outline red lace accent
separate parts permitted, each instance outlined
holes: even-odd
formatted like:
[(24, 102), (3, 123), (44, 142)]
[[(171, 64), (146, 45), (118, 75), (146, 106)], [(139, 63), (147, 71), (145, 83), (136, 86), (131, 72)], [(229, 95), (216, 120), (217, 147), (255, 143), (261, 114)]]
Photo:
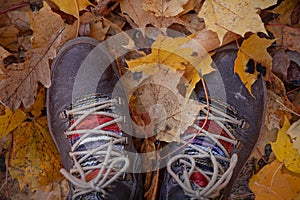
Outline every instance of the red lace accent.
[[(229, 138), (229, 137), (225, 130), (221, 127), (215, 122), (210, 120), (209, 119), (203, 128), (203, 129), (211, 133), (216, 134)], [(201, 187), (205, 187), (208, 183), (208, 181), (202, 173), (198, 172), (193, 172), (190, 177), (191, 182), (192, 181)], [(231, 143), (221, 140), (218, 141), (225, 147), (229, 154), (232, 151), (233, 147), (233, 146)], [(202, 127), (204, 123), (204, 120), (200, 120), (195, 122), (199, 127)], [(190, 126), (186, 132), (197, 132), (197, 130), (195, 128), (191, 127)]]
[(205, 187), (208, 183), (208, 181), (204, 175), (202, 173), (198, 172), (193, 172), (190, 177), (190, 181), (191, 180), (195, 183), (201, 187)]
[[(110, 121), (114, 118), (103, 115), (89, 115), (83, 120), (75, 127), (75, 130), (90, 129), (92, 129), (102, 124)], [(111, 124), (113, 125), (106, 126), (101, 129), (103, 130), (117, 132), (121, 132), (120, 127), (116, 124)], [(71, 140), (76, 138), (80, 136), (79, 134), (73, 134), (75, 135), (71, 135), (70, 138)], [(71, 120), (71, 125), (75, 123), (75, 120)]]

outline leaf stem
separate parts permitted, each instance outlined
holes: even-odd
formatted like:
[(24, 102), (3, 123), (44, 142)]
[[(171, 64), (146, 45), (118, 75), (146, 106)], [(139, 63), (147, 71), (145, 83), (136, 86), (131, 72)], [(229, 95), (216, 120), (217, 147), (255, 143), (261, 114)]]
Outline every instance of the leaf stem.
[(0, 11), (0, 15), (3, 14), (7, 13), (7, 12), (21, 8), (30, 5), (26, 2), (24, 2), (18, 5), (14, 5), (8, 8), (1, 10)]

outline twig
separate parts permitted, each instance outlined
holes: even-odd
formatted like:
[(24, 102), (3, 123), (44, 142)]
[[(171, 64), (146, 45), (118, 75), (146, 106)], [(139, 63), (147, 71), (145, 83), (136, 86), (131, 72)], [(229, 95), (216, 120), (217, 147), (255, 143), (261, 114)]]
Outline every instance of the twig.
[(0, 191), (5, 187), (3, 186), (8, 185), (8, 181), (9, 181), (13, 178), (9, 177), (2, 185), (0, 188)]
[(257, 146), (256, 149), (262, 160), (266, 163), (268, 163), (268, 161), (266, 160), (261, 152)]
[(286, 93), (287, 94), (293, 93), (294, 92), (300, 90), (300, 87), (298, 87)]
[(15, 5), (8, 8), (4, 9), (0, 11), (0, 15), (3, 14), (7, 13), (7, 12), (21, 8), (26, 6), (29, 5), (27, 2), (25, 2), (18, 5)]

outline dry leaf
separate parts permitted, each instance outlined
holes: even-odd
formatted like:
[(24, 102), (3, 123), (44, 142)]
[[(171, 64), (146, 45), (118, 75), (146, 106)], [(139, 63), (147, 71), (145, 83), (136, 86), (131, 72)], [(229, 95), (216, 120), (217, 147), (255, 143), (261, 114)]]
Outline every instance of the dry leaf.
[(29, 13), (26, 11), (11, 11), (6, 14), (9, 16), (11, 23), (15, 25), (17, 29), (23, 32), (30, 30), (30, 24)]
[(63, 179), (58, 182), (51, 183), (51, 184), (44, 187), (40, 190), (36, 191), (31, 197), (33, 200), (42, 200), (40, 199), (47, 200), (66, 200), (69, 192), (69, 188), (68, 183), (66, 179)]
[(40, 87), (40, 88), (37, 95), (36, 100), (33, 105), (29, 107), (26, 111), (28, 113), (35, 118), (37, 118), (41, 116), (42, 114), (43, 109), (44, 111), (46, 100), (46, 88), (42, 87)]
[[(268, 80), (269, 74), (271, 70), (272, 64), (272, 58), (269, 54), (266, 49), (274, 42), (274, 40), (270, 40), (263, 38), (258, 37), (255, 33), (248, 38), (248, 39), (244, 40), (238, 52), (237, 58), (235, 61), (234, 72), (238, 74), (242, 81), (245, 85), (251, 95), (253, 95), (251, 89), (252, 84), (257, 80), (257, 77), (260, 72), (264, 71), (263, 75), (264, 75), (266, 80)], [(259, 68), (260, 65), (260, 69)]]
[(276, 13), (280, 14), (284, 14), (296, 7), (296, 6), (300, 0), (284, 0), (284, 1), (280, 3), (280, 5), (276, 7), (273, 11)]
[(5, 115), (6, 114), (5, 110), (5, 106), (0, 103), (0, 116)]
[(31, 189), (39, 189), (39, 188), (50, 184), (55, 181), (62, 177), (58, 170), (61, 168), (61, 161), (57, 150), (53, 142), (48, 130), (46, 117), (41, 117), (31, 122), (25, 122), (21, 124), (18, 128), (13, 131), (13, 147), (11, 155), (9, 162), (9, 171), (13, 178), (18, 179), (21, 189), (27, 185)]
[[(215, 70), (209, 65), (212, 63), (212, 59), (208, 54), (204, 55), (198, 55), (198, 51), (200, 51), (197, 47), (201, 47), (198, 42), (193, 40), (189, 37), (184, 37), (172, 38), (164, 37), (160, 35), (157, 39), (152, 45), (152, 53), (144, 57), (135, 60), (127, 61), (129, 69), (137, 71), (134, 68), (138, 66), (145, 65), (153, 65), (157, 67), (161, 65), (168, 66), (173, 69), (184, 72), (184, 77), (189, 84), (186, 85), (186, 95), (187, 99), (191, 94), (196, 84), (200, 79), (199, 72), (202, 76), (210, 73)], [(146, 67), (143, 72), (147, 74), (151, 74), (156, 71), (153, 71), (150, 67), (149, 70), (148, 71)]]
[[(83, 27), (89, 26), (87, 35), (96, 39), (100, 41), (102, 41), (105, 39), (106, 35), (110, 28), (110, 25), (104, 22), (104, 18), (100, 16), (97, 16), (89, 12), (87, 12), (80, 16), (80, 20), (82, 24)], [(84, 30), (83, 32), (85, 32)]]
[(280, 122), (284, 117), (284, 111), (282, 111), (280, 104), (277, 103), (277, 99), (280, 99), (280, 97), (270, 90), (268, 90), (267, 93), (268, 99), (267, 97), (267, 102), (266, 117), (265, 124), (266, 128), (270, 131), (273, 129), (280, 129)]
[(272, 72), (273, 72), (280, 78), (285, 81), (287, 81), (287, 78), (288, 68), (290, 64), (290, 60), (288, 55), (284, 52), (286, 51), (279, 50), (281, 51), (276, 52), (274, 56), (273, 57), (272, 68)]
[(0, 27), (0, 45), (1, 45), (6, 48), (17, 52), (19, 47), (17, 38), (19, 33), (19, 30), (13, 25), (8, 26)]
[(204, 30), (199, 31), (194, 34), (196, 36), (192, 38), (198, 43), (198, 45), (202, 47), (201, 49), (197, 51), (198, 53), (198, 55), (204, 55), (208, 53), (206, 52), (210, 52), (220, 47), (221, 46), (228, 44), (238, 39), (240, 36), (230, 32), (226, 34), (223, 40), (223, 43), (221, 44), (216, 33), (212, 31), (206, 29), (202, 29)]
[(276, 22), (277, 20), (277, 24), (285, 24), (290, 25), (292, 24), (291, 17), (293, 11), (297, 6), (297, 5), (300, 1), (298, 0), (286, 0), (282, 2), (281, 2), (279, 6), (277, 6), (273, 11), (274, 13), (281, 14), (277, 17)]
[[(53, 34), (57, 33), (57, 31), (64, 27), (65, 27), (64, 31), (62, 32), (61, 41), (59, 47), (67, 41), (74, 37), (76, 37), (77, 31), (76, 32), (77, 26), (77, 22), (75, 22), (71, 25), (69, 25), (65, 24), (62, 18), (57, 14), (53, 12), (46, 2), (44, 2), (44, 7), (37, 12), (38, 13), (30, 12), (30, 24), (31, 28), (33, 31), (33, 35), (32, 44), (34, 48), (39, 48), (45, 45), (50, 39)], [(66, 1), (61, 1), (64, 2)]]
[(88, 6), (90, 5), (93, 6), (88, 0), (62, 0), (64, 1), (58, 0), (51, 0), (54, 4), (60, 8), (60, 10), (66, 13), (74, 16), (78, 18), (79, 18), (79, 11), (83, 10)]
[(25, 109), (34, 103), (35, 99), (38, 82), (41, 82), (45, 87), (49, 87), (51, 83), (50, 76), (50, 72), (48, 60), (53, 59), (56, 55), (56, 49), (60, 42), (61, 36), (59, 32), (58, 34), (54, 35), (46, 45), (41, 48), (35, 49), (30, 50), (25, 53), (26, 59), (24, 63), (12, 64), (8, 66), (3, 75), (0, 74), (0, 86), (1, 94), (0, 98), (2, 102), (12, 110), (14, 110), (19, 107), (22, 101)]
[(156, 17), (149, 12), (146, 11), (142, 9), (142, 1), (140, 0), (121, 0), (120, 5), (122, 12), (128, 14), (131, 19), (137, 24), (139, 28), (145, 28), (147, 24), (151, 24), (154, 26), (158, 28), (166, 28), (172, 24), (174, 23), (181, 24), (183, 25), (184, 23), (182, 20), (176, 17), (167, 17), (169, 18), (161, 17)]
[(222, 42), (225, 35), (228, 31), (233, 32), (242, 36), (247, 32), (254, 32), (252, 33), (262, 32), (266, 33), (266, 31), (259, 15), (258, 14), (259, 9), (263, 9), (273, 5), (277, 3), (277, 0), (259, 0), (255, 1), (249, 0), (240, 0), (237, 4), (236, 0), (228, 0), (224, 1), (218, 0), (206, 0), (203, 5), (198, 15), (199, 18), (204, 18), (207, 29), (213, 31), (217, 33), (220, 41)]
[(143, 3), (142, 3), (144, 11), (149, 11), (155, 15), (157, 17), (173, 17), (179, 14), (184, 11), (183, 5), (187, 4), (188, 0), (167, 0), (157, 1), (147, 0), (143, 0)]
[(294, 50), (300, 53), (300, 28), (294, 28), (286, 26), (283, 29), (283, 43), (284, 47), (290, 49), (290, 50)]
[(4, 66), (4, 62), (3, 62), (5, 58), (11, 55), (12, 54), (7, 51), (1, 46), (0, 47), (0, 74), (4, 73), (2, 71), (2, 70)]
[(19, 109), (18, 109), (13, 112), (11, 112), (9, 108), (6, 108), (5, 111), (5, 115), (0, 116), (0, 138), (4, 137), (6, 135), (12, 131), (20, 125), (27, 117), (26, 113), (25, 113)]
[(163, 65), (159, 66), (157, 63), (149, 64), (135, 67), (132, 71), (136, 73), (144, 73), (149, 74), (148, 71), (152, 71), (151, 75), (134, 88), (129, 88), (129, 94), (137, 98), (136, 104), (131, 106), (138, 115), (143, 119), (147, 119), (143, 128), (145, 133), (148, 137), (156, 134), (157, 140), (169, 142), (180, 140), (180, 134), (183, 134), (186, 129), (193, 123), (200, 110), (203, 106), (193, 100), (184, 98), (178, 91), (177, 86), (181, 80), (182, 74), (169, 67)]
[(287, 131), (287, 134), (291, 137), (293, 145), (293, 148), (297, 149), (297, 150), (300, 156), (300, 118), (299, 120), (293, 123)]
[(282, 173), (282, 164), (277, 159), (270, 164), (267, 165), (262, 169), (255, 175), (250, 179), (249, 185), (251, 189), (255, 194), (256, 199), (265, 199), (280, 200), (285, 199), (289, 200), (294, 198), (300, 191), (300, 178), (286, 174)]
[(290, 124), (287, 118), (285, 116), (285, 121), (283, 126), (278, 132), (277, 138), (276, 142), (271, 142), (272, 149), (277, 159), (281, 162), (283, 162), (287, 169), (291, 171), (296, 173), (300, 173), (300, 156), (298, 153), (297, 149), (293, 148), (293, 145), (287, 133), (288, 128), (289, 130)]

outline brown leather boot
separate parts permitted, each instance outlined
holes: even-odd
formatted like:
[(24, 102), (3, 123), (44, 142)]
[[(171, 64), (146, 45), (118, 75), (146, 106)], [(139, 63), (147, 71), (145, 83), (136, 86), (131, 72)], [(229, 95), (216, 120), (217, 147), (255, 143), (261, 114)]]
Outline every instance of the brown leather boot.
[[(161, 186), (159, 200), (203, 199), (228, 199), (233, 184), (251, 153), (262, 131), (265, 113), (266, 97), (266, 89), (263, 79), (259, 78), (252, 87), (253, 97), (247, 90), (237, 74), (234, 74), (234, 62), (237, 54), (236, 50), (226, 48), (217, 52), (213, 57), (214, 63), (218, 71), (205, 76), (206, 85), (209, 93), (209, 99), (210, 108), (201, 110), (193, 126), (188, 129), (181, 137), (182, 144), (175, 145), (179, 150), (169, 158), (165, 172), (164, 179)], [(200, 82), (195, 89), (198, 100), (206, 104), (206, 99), (203, 91), (203, 87)]]
[(118, 83), (119, 77), (118, 71), (108, 51), (95, 40), (91, 38), (85, 38), (84, 37), (74, 39), (66, 43), (60, 50), (52, 65), (52, 84), (47, 93), (47, 112), (49, 125), (51, 134), (60, 153), (62, 160), (64, 169), (61, 170), (62, 174), (67, 178), (70, 184), (70, 199), (142, 199), (142, 190), (141, 177), (137, 172), (140, 167), (140, 163), (134, 148), (130, 133), (124, 131), (124, 126), (127, 130), (131, 130), (129, 124), (124, 121), (128, 115), (126, 100), (126, 96), (122, 89), (122, 85)]

